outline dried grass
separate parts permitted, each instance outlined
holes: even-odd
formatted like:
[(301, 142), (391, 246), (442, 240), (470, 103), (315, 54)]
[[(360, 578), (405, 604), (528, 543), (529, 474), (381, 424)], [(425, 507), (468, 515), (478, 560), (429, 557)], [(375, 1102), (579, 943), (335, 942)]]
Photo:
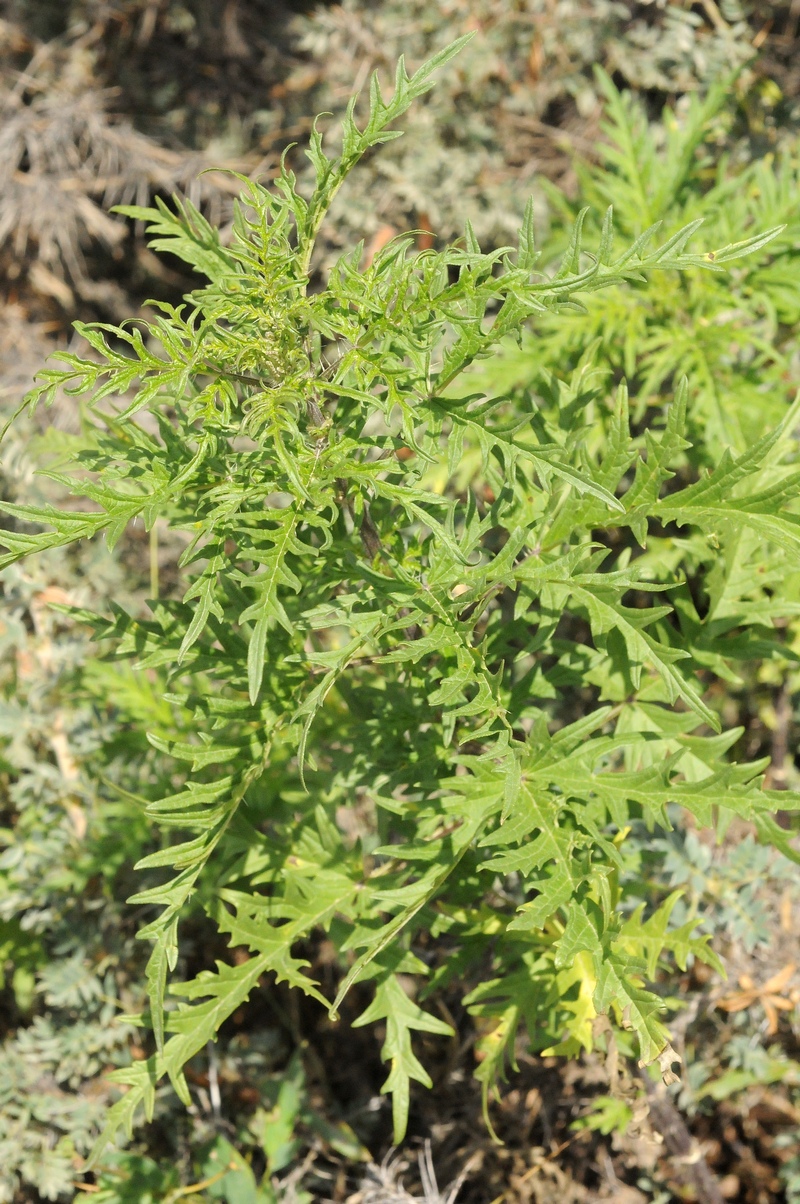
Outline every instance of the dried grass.
[[(217, 223), (224, 221), (232, 193), (239, 188), (220, 171), (201, 175), (210, 165), (202, 154), (175, 152), (163, 147), (112, 113), (113, 91), (96, 86), (91, 54), (78, 44), (66, 48), (48, 44), (36, 51), (24, 71), (5, 70), (0, 76), (0, 245), (8, 245), (19, 262), (28, 257), (58, 276), (79, 283), (86, 281), (85, 249), (94, 243), (113, 251), (126, 236), (125, 222), (110, 215), (107, 209), (118, 203), (146, 204), (154, 193), (182, 192), (209, 211), (209, 217)], [(15, 46), (6, 27), (0, 45)], [(40, 289), (61, 300), (56, 287)]]
[(459, 1192), (469, 1172), (469, 1163), (454, 1181), (443, 1192), (439, 1189), (432, 1156), (431, 1143), (427, 1140), (418, 1157), (418, 1166), (423, 1196), (412, 1196), (404, 1187), (401, 1177), (408, 1164), (400, 1157), (387, 1157), (380, 1165), (370, 1164), (367, 1169), (365, 1181), (358, 1192), (349, 1198), (346, 1204), (455, 1204)]

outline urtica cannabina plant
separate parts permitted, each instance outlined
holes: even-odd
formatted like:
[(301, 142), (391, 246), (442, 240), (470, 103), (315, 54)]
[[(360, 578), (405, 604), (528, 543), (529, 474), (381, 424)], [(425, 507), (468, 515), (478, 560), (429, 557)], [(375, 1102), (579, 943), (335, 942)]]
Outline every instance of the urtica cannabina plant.
[[(769, 232), (700, 255), (687, 250), (699, 220), (658, 245), (655, 226), (616, 252), (610, 209), (591, 253), (583, 248), (579, 216), (558, 270), (538, 273), (530, 204), (515, 247), (483, 253), (470, 228), (457, 246), (419, 251), (412, 233), (395, 238), (365, 267), (361, 245), (341, 257), (321, 289), (309, 288), (316, 236), (339, 187), (368, 149), (401, 135), (389, 128), (464, 44), (462, 38), (409, 76), (401, 60), (390, 101), (373, 78), (363, 129), (350, 102), (338, 155), (330, 158), (315, 127), (307, 152), (317, 176), (313, 194), (303, 197), (285, 164), (270, 190), (246, 179), (229, 243), (188, 203), (122, 210), (148, 225), (155, 249), (180, 257), (207, 281), (177, 307), (155, 304), (152, 321), (78, 327), (90, 353), (61, 353), (63, 368), (44, 370), (29, 405), (63, 390), (86, 399), (87, 439), (57, 476), (82, 503), (74, 510), (2, 503), (14, 521), (1, 563), (103, 533), (112, 545), (135, 520), (185, 533), (181, 596), (151, 599), (149, 617), (79, 614), (117, 654), (163, 675), (183, 734), (151, 738), (176, 764), (175, 792), (143, 803), (155, 824), (180, 834), (139, 863), (166, 871), (162, 883), (133, 897), (154, 916), (138, 934), (153, 945), (148, 972), (155, 1053), (115, 1076), (128, 1090), (111, 1110), (101, 1144), (152, 1104), (162, 1075), (189, 1101), (183, 1068), (269, 973), (319, 1001), (334, 1017), (353, 983), (370, 980), (372, 1001), (355, 1023), (383, 1022), (396, 1141), (406, 1129), (411, 1079), (431, 1083), (413, 1048), (413, 1033), (449, 1034), (450, 1026), (423, 1006), (426, 995), (448, 985), (484, 1023), (478, 1074), (487, 1092), (512, 1057), (521, 1022), (534, 1049), (573, 1054), (592, 1046), (595, 1017), (608, 1013), (645, 1063), (674, 1061), (653, 981), (663, 955), (717, 962), (692, 923), (670, 926), (676, 895), (648, 911), (622, 908), (626, 837), (634, 820), (668, 829), (668, 805), (679, 804), (706, 826), (744, 816), (764, 840), (789, 844), (771, 815), (779, 804), (760, 779), (764, 766), (725, 759), (738, 733), (722, 732), (710, 689), (733, 657), (766, 655), (751, 629), (757, 580), (737, 571), (737, 547), (754, 538), (800, 568), (800, 518), (793, 512), (800, 476), (791, 466), (796, 411), (737, 458), (727, 451), (707, 476), (686, 480), (684, 427), (692, 386), (678, 382), (663, 430), (631, 431), (624, 382), (609, 396), (588, 355), (537, 401), (470, 392), (469, 367), (544, 314), (565, 314), (587, 293), (658, 272), (700, 266), (712, 271), (770, 239)], [(689, 614), (678, 561), (642, 556), (649, 534), (698, 535), (720, 551), (707, 587), (712, 611), (724, 595), (724, 617), (710, 628)], [(230, 943), (250, 953), (185, 982), (169, 982), (178, 960), (181, 915), (198, 896)], [(307, 972), (307, 940), (325, 930), (341, 961), (340, 990), (331, 1001)], [(336, 819), (357, 812), (359, 833)]]

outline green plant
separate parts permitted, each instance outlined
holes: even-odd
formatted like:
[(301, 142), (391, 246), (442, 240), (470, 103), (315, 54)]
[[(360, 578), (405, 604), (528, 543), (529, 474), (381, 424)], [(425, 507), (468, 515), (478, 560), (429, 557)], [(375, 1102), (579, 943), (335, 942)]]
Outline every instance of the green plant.
[[(189, 717), (190, 728), (149, 738), (177, 767), (168, 793), (141, 806), (164, 831), (185, 833), (138, 863), (166, 877), (133, 897), (149, 914), (138, 935), (154, 943), (148, 973), (156, 1053), (115, 1075), (128, 1090), (110, 1111), (100, 1145), (154, 1104), (156, 1083), (166, 1074), (188, 1103), (183, 1067), (270, 972), (337, 1013), (352, 984), (367, 979), (375, 992), (356, 1024), (383, 1022), (396, 1141), (405, 1132), (411, 1080), (431, 1082), (411, 1045), (415, 1033), (448, 1035), (451, 1026), (421, 1006), (425, 996), (465, 978), (464, 1002), (484, 1023), (478, 1074), (487, 1092), (511, 1058), (521, 1021), (534, 1048), (571, 1054), (590, 1047), (597, 1013), (611, 1012), (643, 1063), (674, 1061), (653, 982), (665, 955), (718, 962), (692, 921), (670, 925), (679, 892), (646, 913), (620, 911), (626, 837), (634, 818), (668, 829), (667, 804), (678, 803), (707, 825), (743, 815), (764, 839), (792, 848), (771, 815), (778, 802), (761, 784), (762, 766), (725, 760), (737, 732), (721, 731), (713, 687), (733, 660), (770, 656), (780, 642), (763, 628), (765, 584), (741, 549), (771, 544), (791, 567), (800, 559), (793, 435), (798, 409), (737, 458), (727, 451), (699, 481), (686, 474), (688, 383), (678, 385), (663, 429), (632, 433), (624, 384), (610, 395), (588, 352), (566, 380), (544, 376), (537, 405), (460, 390), (465, 372), (528, 322), (575, 307), (581, 296), (662, 270), (721, 266), (766, 244), (774, 230), (700, 255), (686, 250), (697, 221), (655, 247), (652, 227), (615, 256), (610, 210), (593, 253), (583, 250), (580, 215), (557, 272), (537, 273), (530, 204), (516, 248), (483, 253), (469, 227), (462, 245), (416, 254), (413, 235), (396, 238), (363, 268), (361, 245), (341, 257), (320, 292), (308, 288), (317, 234), (338, 187), (369, 148), (399, 135), (389, 128), (463, 44), (463, 38), (408, 77), (401, 60), (390, 102), (373, 79), (363, 131), (349, 106), (339, 158), (329, 159), (316, 128), (308, 151), (318, 183), (305, 198), (284, 166), (271, 192), (247, 180), (228, 245), (190, 204), (122, 211), (148, 223), (154, 247), (187, 261), (208, 283), (146, 324), (80, 327), (92, 354), (60, 353), (64, 369), (47, 369), (29, 404), (63, 390), (85, 397), (89, 433), (72, 460), (48, 471), (83, 502), (76, 510), (2, 503), (13, 521), (1, 563), (104, 533), (112, 546), (131, 522), (185, 533), (183, 596), (152, 598), (150, 619), (76, 612), (124, 659), (166, 675), (173, 713)], [(195, 894), (242, 956), (166, 989), (178, 958), (180, 917)], [(341, 960), (343, 979), (333, 1002), (307, 974), (306, 942), (325, 929)], [(705, 587), (721, 619), (700, 620), (684, 579), (694, 546), (714, 549)]]
[(576, 1131), (589, 1130), (594, 1130), (606, 1135), (616, 1132), (624, 1134), (631, 1122), (633, 1114), (630, 1104), (619, 1098), (612, 1096), (598, 1096), (592, 1101), (591, 1109), (587, 1115), (574, 1122), (571, 1127)]
[(667, 107), (658, 122), (649, 122), (641, 99), (620, 91), (599, 67), (595, 76), (605, 101), (604, 140), (598, 143), (594, 162), (576, 160), (580, 196), (573, 202), (546, 181), (542, 182), (555, 215), (542, 248), (544, 263), (556, 263), (564, 252), (570, 226), (585, 206), (587, 238), (599, 239), (601, 211), (613, 202), (617, 232), (630, 241), (656, 221), (666, 237), (701, 219), (706, 238), (721, 244), (745, 230), (782, 226), (776, 240), (725, 275), (698, 271), (662, 274), (626, 288), (611, 288), (586, 300), (584, 310), (566, 322), (561, 314), (545, 317), (535, 336), (528, 332), (518, 348), (510, 339), (495, 362), (483, 367), (484, 384), (496, 390), (535, 388), (540, 374), (574, 365), (596, 339), (596, 367), (626, 378), (636, 421), (652, 420), (684, 373), (692, 382), (688, 434), (693, 446), (687, 452), (695, 468), (715, 465), (726, 446), (741, 452), (763, 433), (764, 422), (777, 425), (800, 384), (797, 365), (797, 328), (800, 321), (800, 289), (797, 284), (800, 187), (796, 146), (751, 161), (719, 148), (730, 142), (736, 119), (735, 78), (717, 78), (702, 99), (692, 95), (679, 111)]
[(789, 1151), (788, 1156), (781, 1169), (780, 1175), (786, 1194), (787, 1204), (795, 1204), (800, 1198), (800, 1156), (797, 1152), (798, 1148), (798, 1138), (800, 1134), (796, 1131), (788, 1133), (780, 1140), (780, 1145)]

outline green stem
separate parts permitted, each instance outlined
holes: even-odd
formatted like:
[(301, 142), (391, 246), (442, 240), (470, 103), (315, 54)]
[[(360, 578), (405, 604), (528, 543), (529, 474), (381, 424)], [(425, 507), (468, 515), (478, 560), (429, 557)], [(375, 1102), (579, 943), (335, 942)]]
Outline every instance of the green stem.
[(157, 524), (155, 520), (150, 530), (149, 547), (150, 591), (150, 599), (157, 600), (159, 596), (159, 545)]

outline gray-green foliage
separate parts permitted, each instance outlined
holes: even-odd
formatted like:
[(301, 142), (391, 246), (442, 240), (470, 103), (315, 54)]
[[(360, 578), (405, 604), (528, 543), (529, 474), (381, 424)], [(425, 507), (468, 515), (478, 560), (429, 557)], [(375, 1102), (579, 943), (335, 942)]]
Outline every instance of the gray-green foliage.
[[(229, 244), (188, 204), (124, 212), (148, 223), (154, 246), (187, 261), (206, 281), (178, 309), (162, 304), (149, 324), (82, 327), (91, 355), (61, 354), (65, 367), (47, 369), (30, 403), (63, 389), (85, 398), (93, 429), (74, 460), (50, 473), (82, 503), (73, 510), (2, 503), (16, 527), (3, 533), (4, 563), (103, 533), (112, 545), (132, 521), (185, 533), (183, 596), (151, 599), (151, 617), (82, 615), (122, 659), (165, 675), (177, 730), (150, 732), (151, 744), (175, 763), (173, 784), (141, 806), (149, 818), (177, 837), (138, 863), (164, 877), (132, 897), (148, 913), (150, 1016), (158, 1052), (115, 1076), (129, 1090), (111, 1110), (100, 1145), (154, 1104), (156, 1084), (165, 1074), (188, 1103), (183, 1067), (269, 973), (318, 1000), (335, 1015), (353, 982), (369, 979), (374, 993), (358, 1024), (383, 1021), (397, 1141), (405, 1132), (411, 1081), (431, 1082), (414, 1049), (414, 1033), (449, 1034), (449, 1025), (423, 1006), (425, 993), (463, 981), (470, 1011), (491, 1019), (478, 1074), (487, 1092), (510, 1058), (521, 1023), (534, 1049), (573, 1053), (591, 1046), (594, 1017), (606, 1011), (632, 1033), (642, 1062), (672, 1059), (653, 982), (663, 958), (717, 960), (693, 921), (671, 923), (679, 892), (630, 916), (620, 909), (625, 840), (634, 819), (669, 829), (668, 804), (678, 802), (706, 826), (739, 815), (792, 854), (757, 764), (726, 758), (739, 733), (721, 729), (712, 686), (737, 662), (779, 652), (750, 547), (772, 547), (789, 567), (800, 562), (793, 410), (739, 456), (727, 449), (699, 480), (686, 474), (688, 382), (678, 384), (663, 425), (632, 430), (624, 383), (610, 393), (589, 349), (570, 374), (545, 373), (537, 399), (486, 395), (473, 389), (468, 370), (527, 324), (567, 317), (583, 296), (665, 272), (700, 268), (714, 272), (775, 236), (762, 230), (702, 254), (688, 250), (697, 220), (660, 241), (654, 225), (616, 249), (610, 208), (588, 250), (579, 214), (557, 269), (540, 271), (529, 204), (516, 247), (482, 253), (471, 227), (457, 246), (417, 253), (412, 235), (395, 238), (364, 267), (362, 245), (342, 256), (319, 292), (308, 289), (315, 240), (333, 196), (366, 150), (399, 135), (389, 128), (463, 44), (459, 41), (409, 77), (400, 62), (390, 102), (372, 79), (368, 124), (359, 129), (349, 108), (338, 158), (330, 159), (316, 130), (308, 150), (317, 185), (304, 197), (284, 166), (270, 191), (247, 180)], [(197, 892), (222, 933), (251, 955), (175, 984), (181, 915)], [(307, 974), (306, 940), (325, 929), (342, 959), (343, 979), (332, 1001)], [(685, 584), (684, 548), (714, 548), (709, 621), (699, 619)], [(355, 842), (337, 821), (358, 812), (361, 826)]]
[[(76, 1157), (88, 1153), (109, 1104), (109, 1086), (102, 1076), (109, 1065), (126, 1065), (132, 1026), (118, 1023), (119, 997), (130, 985), (125, 970), (137, 961), (133, 934), (125, 931), (112, 887), (122, 860), (136, 855), (148, 837), (147, 823), (131, 809), (99, 802), (96, 786), (82, 769), (84, 761), (98, 761), (101, 749), (115, 731), (106, 706), (98, 712), (76, 700), (70, 681), (86, 660), (89, 643), (85, 633), (48, 607), (48, 601), (80, 600), (102, 604), (109, 594), (125, 597), (119, 571), (102, 546), (86, 544), (68, 566), (62, 552), (7, 570), (3, 576), (3, 607), (0, 634), (0, 738), (2, 742), (2, 785), (0, 789), (0, 987), (3, 991), (3, 1041), (0, 1047), (0, 1200), (10, 1201), (34, 1187), (43, 1199), (54, 1199), (72, 1190)], [(3, 489), (6, 497), (39, 495), (42, 501), (58, 501), (58, 492), (32, 477), (37, 433), (32, 424), (22, 422), (5, 444)], [(142, 993), (137, 983), (127, 993), (126, 1008), (138, 1005)], [(110, 761), (106, 770), (115, 778), (118, 772)]]
[(727, 940), (748, 953), (769, 943), (774, 921), (769, 898), (764, 898), (764, 884), (783, 881), (788, 884), (794, 880), (793, 867), (783, 858), (748, 837), (743, 840), (721, 860), (691, 831), (681, 834), (676, 831), (662, 841), (648, 841), (648, 850), (664, 855), (661, 870), (671, 884), (687, 890), (680, 909), (685, 913), (702, 912), (704, 928), (724, 935)]
[[(348, 191), (348, 205), (338, 206), (325, 240), (327, 247), (374, 233), (383, 221), (402, 229), (427, 221), (442, 238), (456, 238), (469, 218), (482, 244), (500, 245), (516, 234), (533, 172), (558, 179), (568, 176), (568, 157), (594, 151), (593, 125), (603, 97), (591, 73), (597, 63), (637, 90), (673, 95), (703, 93), (711, 81), (753, 59), (750, 5), (726, 4), (727, 28), (715, 25), (708, 15), (681, 4), (632, 5), (609, 0), (456, 0), (433, 6), (422, 0), (346, 0), (340, 5), (320, 7), (294, 20), (291, 32), (303, 57), (290, 78), (288, 95), (262, 116), (271, 128), (295, 127), (309, 109), (342, 110), (355, 73), (392, 63), (401, 52), (419, 62), (438, 46), (470, 28), (480, 31), (448, 76), (419, 110), (406, 138), (368, 163)], [(547, 211), (537, 188), (541, 220)]]

